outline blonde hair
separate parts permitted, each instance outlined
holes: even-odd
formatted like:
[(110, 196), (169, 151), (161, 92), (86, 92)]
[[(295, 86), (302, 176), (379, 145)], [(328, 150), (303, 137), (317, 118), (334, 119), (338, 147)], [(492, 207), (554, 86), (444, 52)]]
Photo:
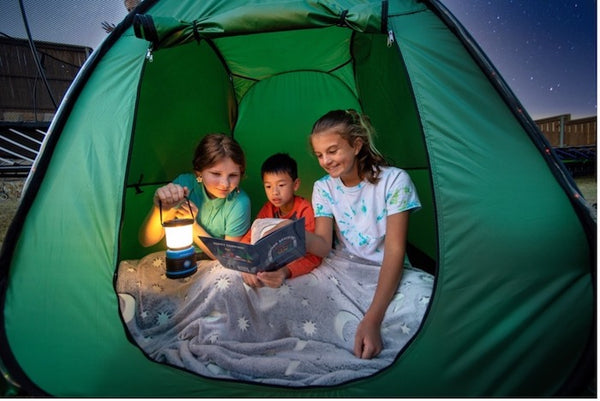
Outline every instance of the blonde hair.
[(361, 180), (364, 179), (374, 184), (378, 182), (381, 171), (381, 167), (390, 165), (376, 148), (373, 142), (373, 138), (376, 134), (368, 116), (360, 113), (353, 109), (345, 110), (333, 110), (327, 113), (317, 120), (313, 126), (311, 136), (332, 129), (337, 133), (352, 146), (358, 138), (364, 144), (356, 157), (358, 168), (358, 173)]

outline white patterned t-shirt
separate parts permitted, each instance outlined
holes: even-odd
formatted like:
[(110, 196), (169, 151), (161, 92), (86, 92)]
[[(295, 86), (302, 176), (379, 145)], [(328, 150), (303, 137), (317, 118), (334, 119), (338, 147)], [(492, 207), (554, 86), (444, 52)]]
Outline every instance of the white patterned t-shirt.
[(381, 172), (378, 184), (372, 184), (365, 180), (353, 187), (346, 187), (339, 178), (333, 178), (329, 175), (323, 177), (314, 183), (312, 198), (312, 202), (316, 217), (326, 217), (333, 218), (336, 236), (336, 247), (340, 247), (355, 255), (378, 263), (382, 263), (386, 228), (386, 220), (387, 216), (406, 211), (417, 211), (421, 206), (414, 184), (406, 171), (395, 167), (384, 167)]

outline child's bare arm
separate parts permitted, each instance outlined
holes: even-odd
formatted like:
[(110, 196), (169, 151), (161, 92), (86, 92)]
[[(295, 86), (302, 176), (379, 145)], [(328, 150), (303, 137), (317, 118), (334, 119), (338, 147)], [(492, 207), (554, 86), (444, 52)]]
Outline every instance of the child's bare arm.
[(354, 353), (357, 357), (369, 359), (378, 355), (383, 348), (380, 330), (385, 313), (397, 289), (402, 277), (407, 235), (409, 212), (406, 211), (388, 216), (386, 224), (387, 229), (384, 247), (384, 257), (379, 274), (376, 290), (372, 302), (359, 325), (355, 337)]
[(328, 255), (332, 248), (333, 224), (333, 219), (326, 217), (315, 217), (315, 229), (314, 233), (307, 231), (306, 234), (306, 246), (307, 252), (320, 257), (324, 257)]

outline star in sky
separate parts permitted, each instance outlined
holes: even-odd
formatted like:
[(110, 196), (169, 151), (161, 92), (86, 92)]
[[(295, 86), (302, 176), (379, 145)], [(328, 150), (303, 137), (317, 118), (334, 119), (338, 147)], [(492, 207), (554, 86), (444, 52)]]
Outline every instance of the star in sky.
[(540, 118), (569, 112), (575, 117), (596, 115), (596, 1), (552, 0), (543, 2), (508, 0), (483, 1), (479, 0), (442, 0), (443, 4), (457, 17), (478, 43), (533, 118)]

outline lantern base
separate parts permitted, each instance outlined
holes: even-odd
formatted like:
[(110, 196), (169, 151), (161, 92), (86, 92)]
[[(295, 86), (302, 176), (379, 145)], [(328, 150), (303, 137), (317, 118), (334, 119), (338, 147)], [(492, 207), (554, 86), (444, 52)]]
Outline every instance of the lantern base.
[(188, 248), (177, 250), (172, 250), (168, 249), (166, 252), (166, 276), (169, 278), (174, 279), (187, 277), (195, 273), (197, 269), (195, 250), (192, 246)]

